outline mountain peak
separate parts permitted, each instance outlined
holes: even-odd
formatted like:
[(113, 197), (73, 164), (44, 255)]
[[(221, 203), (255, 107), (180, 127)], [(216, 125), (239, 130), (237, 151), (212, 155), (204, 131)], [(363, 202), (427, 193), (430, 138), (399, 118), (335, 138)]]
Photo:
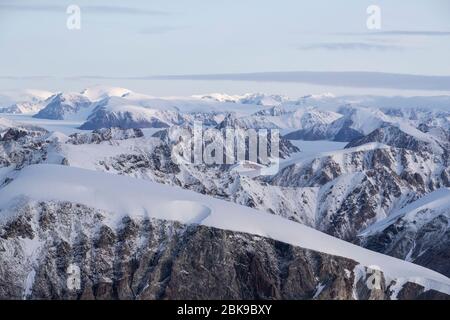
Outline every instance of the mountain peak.
[(80, 92), (83, 95), (92, 101), (95, 101), (103, 99), (112, 96), (121, 97), (127, 94), (131, 93), (131, 90), (119, 87), (113, 87), (101, 85), (97, 85), (95, 86), (89, 87)]

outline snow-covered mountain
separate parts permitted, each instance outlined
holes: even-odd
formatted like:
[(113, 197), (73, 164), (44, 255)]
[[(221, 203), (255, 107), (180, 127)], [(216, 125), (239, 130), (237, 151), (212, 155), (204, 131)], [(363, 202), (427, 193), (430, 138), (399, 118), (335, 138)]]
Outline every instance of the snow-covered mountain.
[(12, 92), (8, 92), (0, 95), (0, 113), (19, 114), (34, 114), (41, 110), (45, 105), (45, 100), (52, 96), (51, 92), (40, 90), (23, 90), (25, 91)]
[(278, 106), (285, 102), (290, 100), (287, 97), (279, 95), (269, 95), (261, 93), (250, 93), (242, 95), (231, 95), (216, 93), (205, 95), (197, 95), (193, 97), (205, 100), (211, 100), (219, 102), (228, 102), (244, 104), (267, 106)]
[(365, 247), (381, 252), (434, 269), (448, 276), (450, 275), (450, 269), (448, 264), (448, 260), (450, 253), (450, 189), (446, 188), (441, 188), (425, 196), (394, 212), (389, 216), (382, 220), (370, 226), (359, 235), (364, 243)]
[[(450, 185), (450, 118), (445, 97), (414, 98), (338, 97), (329, 94), (305, 96), (298, 99), (280, 98), (278, 103), (261, 102), (261, 95), (200, 97), (153, 97), (125, 89), (97, 86), (78, 93), (58, 93), (45, 100), (46, 105), (38, 114), (61, 120), (32, 118), (28, 115), (0, 115), (0, 259), (10, 261), (7, 267), (0, 269), (0, 279), (11, 279), (0, 291), (0, 295), (31, 298), (194, 298), (207, 296), (237, 298), (305, 298), (378, 299), (445, 298), (448, 293), (448, 189)], [(226, 129), (277, 129), (286, 135), (280, 140), (278, 173), (267, 176), (260, 172), (272, 162), (248, 161), (223, 165), (179, 161), (179, 157), (190, 154), (189, 138), (194, 121), (203, 121), (202, 135), (209, 129), (219, 130), (220, 135), (207, 137), (202, 143), (202, 148), (222, 142)], [(75, 263), (85, 274), (82, 291), (70, 292), (65, 288), (66, 270), (49, 263), (56, 256), (64, 267)], [(381, 289), (368, 289), (366, 282), (374, 265), (382, 270), (383, 278)], [(45, 272), (51, 272), (54, 282), (47, 282)], [(157, 282), (162, 273), (169, 281)], [(287, 277), (280, 264), (291, 270)], [(135, 280), (127, 283), (120, 274)], [(209, 269), (206, 275), (195, 271)]]
[(259, 111), (249, 116), (240, 117), (239, 120), (242, 127), (249, 128), (270, 128), (287, 129), (291, 130), (294, 129), (307, 130), (316, 127), (329, 125), (338, 119), (342, 117), (342, 115), (335, 112), (321, 110), (311, 107), (296, 109), (280, 107), (272, 107), (272, 108)]
[(58, 93), (51, 97), (46, 100), (45, 107), (40, 110), (34, 117), (36, 118), (56, 120), (63, 120), (67, 119), (83, 117), (84, 114), (88, 114), (88, 109), (91, 105), (91, 102), (88, 98), (81, 94), (75, 93)]
[(350, 142), (355, 139), (363, 137), (386, 123), (390, 123), (396, 120), (379, 110), (363, 107), (349, 105), (339, 109), (339, 113), (341, 116), (334, 119), (334, 121), (322, 123), (305, 128), (289, 133), (285, 138), (297, 140), (329, 140)]
[[(332, 278), (341, 278), (349, 286), (333, 298), (381, 297), (395, 299), (406, 293), (411, 299), (426, 294), (437, 295), (450, 294), (450, 279), (431, 270), (368, 250), (334, 238), (302, 225), (274, 215), (259, 213), (254, 210), (187, 191), (134, 179), (55, 165), (28, 166), (18, 174), (12, 174), (10, 182), (0, 190), (0, 207), (3, 211), (0, 244), (5, 249), (1, 255), (7, 266), (0, 271), (1, 279), (8, 279), (0, 294), (4, 297), (55, 298), (99, 295), (98, 286), (104, 287), (101, 294), (112, 297), (114, 284), (121, 282), (114, 269), (122, 268), (124, 276), (137, 279), (136, 283), (122, 284), (118, 294), (123, 297), (173, 297), (212, 297), (210, 291), (203, 288), (195, 293), (182, 290), (189, 282), (192, 289), (200, 287), (205, 280), (208, 288), (213, 288), (218, 297), (252, 298), (273, 296), (272, 290), (280, 290), (276, 283), (278, 275), (258, 274), (251, 281), (241, 283), (251, 287), (264, 278), (266, 289), (257, 289), (250, 296), (241, 290), (230, 291), (226, 289), (233, 281), (233, 274), (240, 274), (240, 270), (230, 273), (224, 272), (221, 260), (206, 262), (209, 270), (218, 270), (213, 282), (211, 275), (194, 273), (195, 267), (192, 263), (218, 246), (226, 248), (234, 243), (222, 236), (228, 234), (243, 237), (243, 242), (251, 239), (246, 235), (253, 235), (269, 244), (273, 240), (278, 243), (296, 250), (306, 250), (310, 253), (300, 260), (312, 267), (316, 255), (342, 266), (317, 276), (300, 271), (300, 275), (307, 284), (288, 291), (281, 291), (275, 295), (281, 298), (296, 297), (311, 298), (330, 297), (337, 284)], [(157, 291), (144, 266), (153, 241), (163, 255), (171, 240), (163, 233), (159, 239), (153, 239), (144, 227), (156, 228), (164, 221), (175, 221), (187, 226), (186, 231), (177, 231), (192, 247), (186, 247), (183, 260), (165, 260), (173, 265), (166, 271), (172, 278)], [(84, 274), (97, 273), (94, 279), (84, 275), (78, 290), (70, 292), (60, 283), (67, 265), (77, 265)], [(375, 265), (380, 275), (380, 286), (361, 290), (373, 271)], [(50, 241), (58, 243), (55, 252), (65, 252), (57, 258), (62, 268), (48, 261), (53, 253)], [(127, 271), (126, 265), (133, 260), (144, 270)], [(116, 254), (121, 251), (122, 267), (115, 265)], [(222, 249), (222, 253), (236, 259), (239, 254)], [(94, 249), (98, 258), (94, 260), (86, 253)], [(132, 254), (126, 250), (114, 250), (115, 246), (132, 248)], [(210, 229), (208, 240), (204, 236), (204, 229)], [(165, 223), (171, 228), (177, 229), (173, 223)], [(157, 259), (153, 268), (159, 268), (159, 263)], [(182, 277), (181, 269), (190, 277)], [(55, 217), (55, 210), (64, 212)], [(77, 231), (72, 230), (75, 224), (79, 226)], [(410, 285), (417, 285), (412, 291)], [(210, 250), (207, 243), (213, 244)]]
[(124, 88), (116, 87), (111, 87), (99, 85), (87, 88), (82, 91), (80, 93), (91, 101), (98, 101), (106, 98), (113, 97), (122, 97), (132, 93), (132, 91)]
[(93, 129), (113, 127), (128, 128), (161, 128), (168, 127), (172, 125), (180, 124), (185, 121), (177, 111), (173, 110), (164, 110), (144, 107), (137, 105), (128, 104), (127, 99), (121, 98), (111, 97), (102, 100), (98, 103), (94, 105), (92, 113), (88, 117), (85, 123), (79, 129)]
[(20, 102), (14, 103), (14, 104), (7, 107), (2, 107), (4, 108), (0, 109), (0, 113), (19, 114), (34, 114), (38, 112), (42, 109), (44, 105), (44, 101), (32, 102), (24, 101), (26, 102)]
[(2, 131), (9, 128), (16, 126), (16, 124), (14, 122), (4, 118), (0, 118), (0, 131)]
[(446, 153), (450, 145), (444, 138), (440, 139), (431, 134), (427, 134), (411, 126), (404, 124), (385, 124), (359, 139), (356, 139), (350, 142), (347, 146), (349, 148), (373, 142), (376, 142), (399, 148), (404, 148), (418, 152), (427, 151), (436, 154), (441, 154)]
[(84, 89), (80, 93), (74, 92), (69, 93), (61, 92), (53, 95), (40, 104), (43, 105), (39, 111), (35, 116), (36, 118), (56, 120), (79, 119), (84, 120), (88, 117), (98, 104), (104, 104), (104, 102), (115, 97), (122, 97), (133, 94), (130, 90), (123, 88), (103, 86), (95, 86)]
[(203, 99), (198, 97), (178, 98), (158, 98), (138, 93), (122, 88), (113, 88), (101, 86), (97, 86), (86, 89), (79, 93), (58, 93), (46, 100), (40, 110), (34, 117), (43, 119), (60, 120), (81, 120), (86, 122), (80, 128), (86, 130), (111, 127), (134, 128), (158, 128), (201, 120), (207, 125), (216, 124), (224, 118), (226, 113), (231, 112), (241, 115), (248, 115), (265, 107), (256, 102), (245, 101), (250, 107), (242, 108), (245, 102), (210, 99)]
[(449, 187), (450, 171), (447, 164), (448, 159), (440, 155), (427, 152), (416, 152), (402, 148), (397, 148), (375, 143), (371, 143), (356, 147), (328, 153), (315, 157), (284, 163), (282, 169), (274, 176), (269, 178), (269, 182), (276, 185), (295, 188), (314, 187), (318, 188), (315, 218), (316, 227), (326, 232), (347, 240), (354, 241), (357, 233), (369, 225), (390, 215), (393, 210), (406, 204), (429, 192), (445, 186)]
[[(282, 129), (288, 139), (350, 141), (364, 136), (386, 124), (401, 124), (405, 126), (411, 126), (419, 130), (426, 131), (440, 138), (445, 137), (450, 126), (450, 113), (441, 107), (448, 100), (437, 97), (429, 97), (430, 110), (425, 111), (423, 107), (408, 108), (403, 105), (408, 101), (420, 106), (425, 103), (423, 99), (409, 100), (398, 98), (380, 98), (380, 106), (376, 105), (378, 101), (375, 97), (336, 97), (330, 94), (305, 96), (298, 99), (292, 99), (276, 95), (250, 94), (235, 96), (215, 94), (182, 98), (158, 98), (133, 92), (123, 88), (96, 86), (84, 90), (79, 93), (58, 93), (44, 101), (13, 105), (8, 109), (10, 113), (23, 113), (23, 109), (27, 108), (27, 112), (40, 111), (34, 116), (38, 118), (85, 121), (81, 129), (92, 129), (115, 126), (129, 128), (166, 127), (172, 125), (178, 125), (200, 119), (209, 124), (217, 124), (230, 113), (235, 113), (242, 127), (251, 128), (273, 128)], [(400, 107), (396, 107), (394, 103), (399, 103)]]

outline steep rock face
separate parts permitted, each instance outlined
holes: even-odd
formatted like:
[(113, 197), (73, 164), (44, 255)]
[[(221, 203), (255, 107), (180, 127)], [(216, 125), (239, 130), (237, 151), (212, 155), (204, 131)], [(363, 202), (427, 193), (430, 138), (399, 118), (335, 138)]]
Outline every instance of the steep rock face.
[(397, 127), (391, 126), (384, 126), (359, 139), (354, 140), (347, 145), (346, 148), (351, 148), (363, 145), (368, 143), (375, 142), (383, 143), (395, 147), (404, 148), (415, 151), (419, 151), (421, 146), (422, 148), (426, 143), (421, 144), (418, 140), (411, 136), (406, 134)]
[(0, 141), (6, 142), (9, 141), (16, 141), (23, 137), (27, 136), (28, 132), (25, 130), (18, 128), (11, 128), (2, 133), (1, 136)]
[(79, 112), (80, 110), (88, 108), (91, 105), (91, 101), (86, 97), (80, 94), (74, 94), (60, 93), (48, 98), (48, 99), (44, 108), (39, 111), (34, 117), (37, 118), (57, 120), (62, 120), (71, 115)]
[(366, 150), (356, 149), (349, 149), (344, 152), (311, 160), (288, 166), (272, 177), (264, 179), (270, 184), (285, 187), (318, 187), (315, 227), (334, 236), (350, 241), (357, 241), (356, 235), (371, 224), (389, 215), (393, 209), (403, 206), (408, 203), (429, 192), (448, 185), (448, 170), (442, 162), (442, 158), (438, 155), (434, 155), (426, 152), (414, 152), (404, 149), (381, 147), (370, 148), (366, 146)]
[(48, 136), (48, 132), (46, 130), (38, 128), (36, 130), (23, 128), (11, 128), (0, 134), (0, 167), (4, 167), (13, 166), (18, 169), (30, 164), (41, 163), (47, 160), (48, 149), (49, 145), (46, 141), (46, 136)]
[[(231, 165), (216, 165), (212, 166), (180, 164), (175, 163), (172, 158), (172, 147), (173, 141), (167, 137), (167, 131), (161, 131), (158, 138), (144, 138), (141, 129), (136, 129), (103, 128), (89, 133), (78, 133), (68, 136), (50, 135), (44, 131), (40, 132), (25, 131), (21, 129), (10, 129), (5, 132), (0, 140), (0, 163), (5, 167), (10, 166), (19, 169), (27, 165), (39, 163), (50, 163), (81, 167), (86, 167), (115, 174), (126, 175), (181, 187), (254, 208), (263, 210), (311, 225), (312, 219), (311, 214), (314, 195), (314, 191), (307, 188), (299, 194), (292, 190), (260, 183), (245, 176), (241, 176), (233, 170)], [(280, 152), (287, 156), (292, 146), (288, 144), (282, 144)], [(89, 156), (87, 161), (82, 157), (78, 161), (79, 155), (85, 154)], [(85, 148), (91, 145), (99, 145), (89, 148)], [(93, 151), (98, 156), (92, 155)]]
[(367, 248), (422, 265), (449, 276), (450, 270), (448, 263), (450, 256), (450, 189), (440, 189), (421, 198), (407, 206), (399, 211), (371, 226), (359, 235), (361, 245)]
[(331, 125), (327, 132), (327, 137), (331, 138), (332, 140), (342, 142), (351, 141), (360, 138), (364, 136), (364, 134), (351, 126), (355, 125), (353, 120), (345, 117), (343, 117)]
[(354, 122), (350, 118), (343, 117), (330, 124), (326, 125), (322, 124), (317, 126), (313, 126), (309, 128), (297, 130), (290, 133), (284, 136), (284, 138), (292, 140), (329, 140), (341, 142), (347, 142), (364, 137), (364, 134), (360, 131), (356, 129), (352, 128)]
[[(267, 155), (271, 157), (276, 157), (276, 155), (272, 155), (272, 134), (278, 138), (278, 146), (279, 152), (277, 156), (282, 159), (289, 158), (292, 154), (300, 151), (300, 149), (294, 145), (288, 140), (278, 135), (276, 130), (268, 129), (262, 129), (266, 131), (265, 136), (263, 131), (258, 128), (249, 128), (255, 130), (248, 132), (245, 124), (236, 119), (233, 114), (228, 114), (222, 122), (216, 126), (211, 135), (209, 128), (202, 129), (198, 137), (201, 141), (203, 148), (212, 143), (219, 146), (236, 159), (237, 149), (241, 147), (245, 147), (245, 159), (249, 161), (249, 149), (258, 147), (258, 162), (262, 160), (259, 156), (263, 152), (259, 150), (259, 143), (262, 141), (262, 146), (267, 148)], [(152, 135), (161, 139), (166, 143), (173, 145), (178, 145), (183, 149), (193, 148), (190, 140), (186, 140), (186, 135), (195, 139), (193, 127), (188, 125), (182, 126), (173, 126), (167, 129), (162, 130)], [(225, 132), (229, 129), (233, 133), (230, 140), (232, 149), (224, 149), (228, 147), (227, 140), (229, 138)], [(257, 139), (254, 141), (258, 144), (250, 146), (249, 138), (253, 133)], [(237, 145), (245, 140), (245, 145)], [(267, 141), (260, 140), (263, 136)]]
[[(444, 150), (448, 150), (448, 146), (445, 142), (440, 142), (434, 139), (432, 135), (423, 135), (421, 131), (410, 128), (409, 129), (413, 131), (412, 135), (406, 132), (397, 126), (389, 125), (385, 125), (375, 130), (369, 134), (359, 139), (353, 140), (345, 148), (351, 148), (374, 142), (382, 143), (393, 147), (406, 149), (418, 152), (426, 152), (439, 154), (448, 153)], [(413, 135), (414, 133), (419, 134), (419, 136)]]
[[(437, 188), (450, 185), (448, 168), (441, 164), (441, 158), (425, 152), (414, 152), (405, 149), (385, 148), (372, 148), (348, 149), (344, 153), (318, 158), (286, 167), (274, 176), (263, 179), (253, 179), (237, 172), (230, 165), (195, 165), (174, 163), (172, 156), (173, 143), (180, 143), (167, 137), (168, 131), (161, 131), (158, 138), (143, 138), (140, 130), (102, 129), (93, 133), (76, 134), (62, 140), (52, 140), (46, 135), (34, 137), (30, 135), (22, 137), (17, 141), (3, 142), (0, 146), (4, 152), (3, 160), (6, 166), (13, 164), (19, 168), (29, 164), (46, 162), (85, 167), (117, 174), (122, 174), (167, 184), (175, 185), (198, 192), (276, 214), (309, 225), (343, 239), (350, 241), (357, 241), (356, 235), (371, 224), (389, 215), (393, 209), (400, 207)], [(92, 154), (87, 158), (78, 160), (79, 154), (86, 153)], [(290, 150), (287, 144), (283, 149), (288, 155)], [(98, 144), (99, 147), (85, 148), (91, 144)]]
[(2, 117), (0, 117), (0, 133), (5, 130), (12, 127), (16, 127), (17, 125), (16, 123), (12, 121)]
[[(388, 108), (382, 108), (382, 110), (385, 114), (393, 116), (404, 119), (410, 120), (417, 128), (424, 126), (430, 128), (436, 128), (440, 127), (446, 130), (450, 129), (450, 118), (449, 120), (450, 113), (448, 110), (448, 102), (444, 102), (441, 108), (437, 108), (435, 109), (428, 106), (417, 107), (395, 108), (394, 107)], [(422, 105), (426, 105), (429, 103), (423, 102)]]
[(327, 131), (327, 126), (325, 125), (320, 125), (305, 129), (300, 129), (289, 133), (283, 136), (285, 139), (294, 140), (305, 140), (310, 141), (321, 140), (325, 140), (328, 138)]
[(372, 131), (393, 120), (392, 119), (377, 109), (365, 108), (348, 105), (340, 108), (339, 112), (342, 116), (329, 123), (323, 123), (309, 127), (294, 131), (284, 136), (286, 139), (299, 140), (330, 140), (342, 142), (350, 142), (350, 141), (362, 138)]
[(219, 129), (231, 128), (236, 129), (279, 129), (279, 126), (263, 116), (255, 116), (255, 115), (242, 118), (233, 113), (228, 113), (224, 118), (224, 120), (217, 125), (218, 130)]
[(450, 222), (448, 216), (440, 215), (431, 219), (422, 225), (416, 226), (417, 222), (411, 222), (400, 219), (382, 231), (373, 235), (361, 238), (361, 245), (369, 249), (399, 258), (404, 259), (437, 271), (447, 276), (450, 276), (450, 267), (448, 264), (450, 257), (450, 233), (449, 229)]
[[(424, 194), (449, 184), (450, 171), (442, 162), (442, 157), (425, 152), (394, 148), (361, 146), (328, 156), (305, 161), (283, 169), (277, 176), (261, 179), (254, 179), (238, 173), (231, 166), (181, 165), (173, 162), (171, 155), (172, 140), (167, 136), (167, 130), (160, 132), (160, 138), (144, 138), (140, 129), (125, 130), (114, 128), (101, 129), (92, 133), (76, 134), (68, 137), (22, 128), (13, 128), (0, 133), (0, 157), (3, 166), (19, 169), (27, 165), (37, 163), (51, 163), (78, 166), (174, 185), (257, 209), (265, 211), (311, 226), (335, 236), (370, 248), (377, 251), (405, 259), (413, 245), (417, 248), (411, 256), (413, 261), (438, 271), (446, 273), (446, 240), (440, 228), (432, 238), (429, 231), (416, 238), (417, 230), (399, 234), (385, 245), (382, 237), (364, 243), (358, 236), (359, 232)], [(80, 162), (75, 156), (84, 153), (90, 156)], [(404, 238), (405, 245), (396, 245), (398, 238)], [(1, 179), (0, 185), (8, 183), (7, 179)], [(421, 249), (430, 248), (420, 255)], [(390, 247), (403, 248), (399, 250)]]
[(142, 130), (138, 129), (125, 129), (127, 130), (111, 127), (113, 128), (106, 128), (94, 130), (92, 133), (82, 134), (84, 133), (76, 133), (71, 135), (68, 142), (75, 145), (84, 144), (90, 144), (94, 143), (98, 144), (105, 141), (118, 140), (124, 140), (134, 138), (140, 138), (144, 136)]
[(123, 98), (113, 97), (109, 97), (97, 102), (94, 106), (91, 114), (89, 114), (85, 122), (79, 128), (83, 130), (93, 130), (103, 128), (108, 128), (115, 127), (124, 129), (143, 128), (165, 128), (174, 125), (183, 123), (186, 119), (174, 108), (161, 109), (143, 105), (137, 101), (129, 100)]
[[(311, 107), (303, 108), (294, 108), (290, 107), (286, 109), (282, 107), (273, 107), (273, 108), (261, 110), (251, 115), (242, 117), (235, 121), (237, 123), (244, 128), (266, 128), (264, 129), (274, 128), (308, 130), (321, 126), (327, 125), (340, 118), (340, 114)], [(230, 122), (228, 121), (227, 125), (229, 126)]]
[(173, 222), (125, 217), (118, 226), (109, 225), (103, 212), (69, 202), (23, 202), (12, 208), (9, 220), (0, 225), (0, 298), (15, 299), (246, 299), (363, 299), (416, 298), (427, 297), (443, 299), (449, 297), (434, 290), (425, 291), (423, 287), (396, 280), (389, 282), (380, 274), (378, 287), (368, 286), (371, 274), (369, 270), (357, 265), (354, 261), (296, 247), (261, 237), (193, 225), (188, 226)]
[(269, 95), (262, 93), (249, 93), (241, 96), (237, 95), (230, 95), (218, 93), (214, 93), (206, 95), (194, 96), (203, 100), (211, 100), (219, 102), (228, 102), (233, 103), (248, 104), (266, 106), (277, 106), (284, 102), (288, 100), (288, 98), (284, 96), (278, 95)]
[[(279, 215), (295, 221), (301, 222), (309, 226), (313, 226), (315, 206), (316, 188), (306, 188), (298, 190), (269, 185), (238, 174), (225, 166), (199, 166), (179, 165), (172, 162), (169, 148), (165, 145), (160, 145), (151, 154), (122, 154), (107, 160), (103, 160), (98, 163), (97, 170), (118, 174), (131, 176), (139, 178), (177, 186), (221, 199), (231, 201), (246, 206)], [(70, 158), (67, 163), (70, 165)]]
[(44, 101), (34, 101), (30, 102), (27, 101), (23, 102), (18, 102), (6, 107), (0, 108), (0, 113), (17, 114), (30, 114), (40, 111), (44, 106)]

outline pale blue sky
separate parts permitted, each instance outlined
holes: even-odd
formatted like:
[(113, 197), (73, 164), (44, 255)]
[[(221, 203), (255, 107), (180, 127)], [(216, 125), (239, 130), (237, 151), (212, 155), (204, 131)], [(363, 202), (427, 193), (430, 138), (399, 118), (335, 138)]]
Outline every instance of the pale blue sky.
[[(450, 76), (450, 0), (386, 0), (382, 1), (350, 0), (343, 1), (321, 0), (309, 1), (287, 0), (236, 0), (222, 1), (216, 0), (90, 1), (74, 0), (10, 1), (0, 0), (0, 86), (7, 89), (28, 87), (57, 90), (76, 90), (95, 83), (105, 83), (135, 88), (156, 94), (179, 94), (198, 93), (200, 82), (195, 84), (184, 82), (133, 80), (123, 78), (155, 75), (236, 73), (278, 71), (365, 71)], [(367, 5), (380, 5), (382, 15), (382, 29), (375, 34), (366, 29)], [(77, 3), (81, 9), (81, 31), (69, 31), (66, 27), (66, 6)], [(226, 91), (248, 91), (253, 88), (247, 84), (241, 88), (235, 83), (214, 84), (211, 90)], [(79, 78), (83, 76), (93, 76), (97, 78)]]

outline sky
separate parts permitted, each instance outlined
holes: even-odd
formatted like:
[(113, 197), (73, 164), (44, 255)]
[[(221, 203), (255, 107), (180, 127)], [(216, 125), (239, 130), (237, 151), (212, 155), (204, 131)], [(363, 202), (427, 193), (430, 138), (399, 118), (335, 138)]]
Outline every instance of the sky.
[[(155, 95), (182, 95), (214, 92), (240, 93), (256, 91), (294, 95), (331, 91), (340, 94), (354, 93), (387, 94), (450, 94), (450, 1), (446, 0), (348, 0), (344, 1), (322, 0), (309, 1), (289, 0), (231, 0), (227, 1), (197, 0), (106, 1), (58, 0), (0, 0), (0, 88), (7, 90), (33, 88), (51, 90), (78, 90), (94, 84), (116, 85)], [(316, 83), (310, 79), (285, 81), (286, 72), (349, 72), (356, 71), (435, 76), (436, 86), (427, 78), (403, 78), (404, 86), (380, 85), (379, 79), (371, 85), (372, 74), (367, 74), (366, 85), (358, 85), (358, 78), (349, 83), (331, 74), (327, 83)], [(80, 30), (68, 30), (66, 23), (69, 16), (65, 11), (70, 4), (80, 7)], [(366, 23), (369, 16), (366, 10), (371, 5), (377, 5), (381, 11), (380, 30), (368, 30)], [(258, 80), (241, 77), (246, 73), (260, 73)], [(168, 75), (183, 76), (175, 80), (162, 77)], [(227, 74), (225, 78), (216, 75)]]

